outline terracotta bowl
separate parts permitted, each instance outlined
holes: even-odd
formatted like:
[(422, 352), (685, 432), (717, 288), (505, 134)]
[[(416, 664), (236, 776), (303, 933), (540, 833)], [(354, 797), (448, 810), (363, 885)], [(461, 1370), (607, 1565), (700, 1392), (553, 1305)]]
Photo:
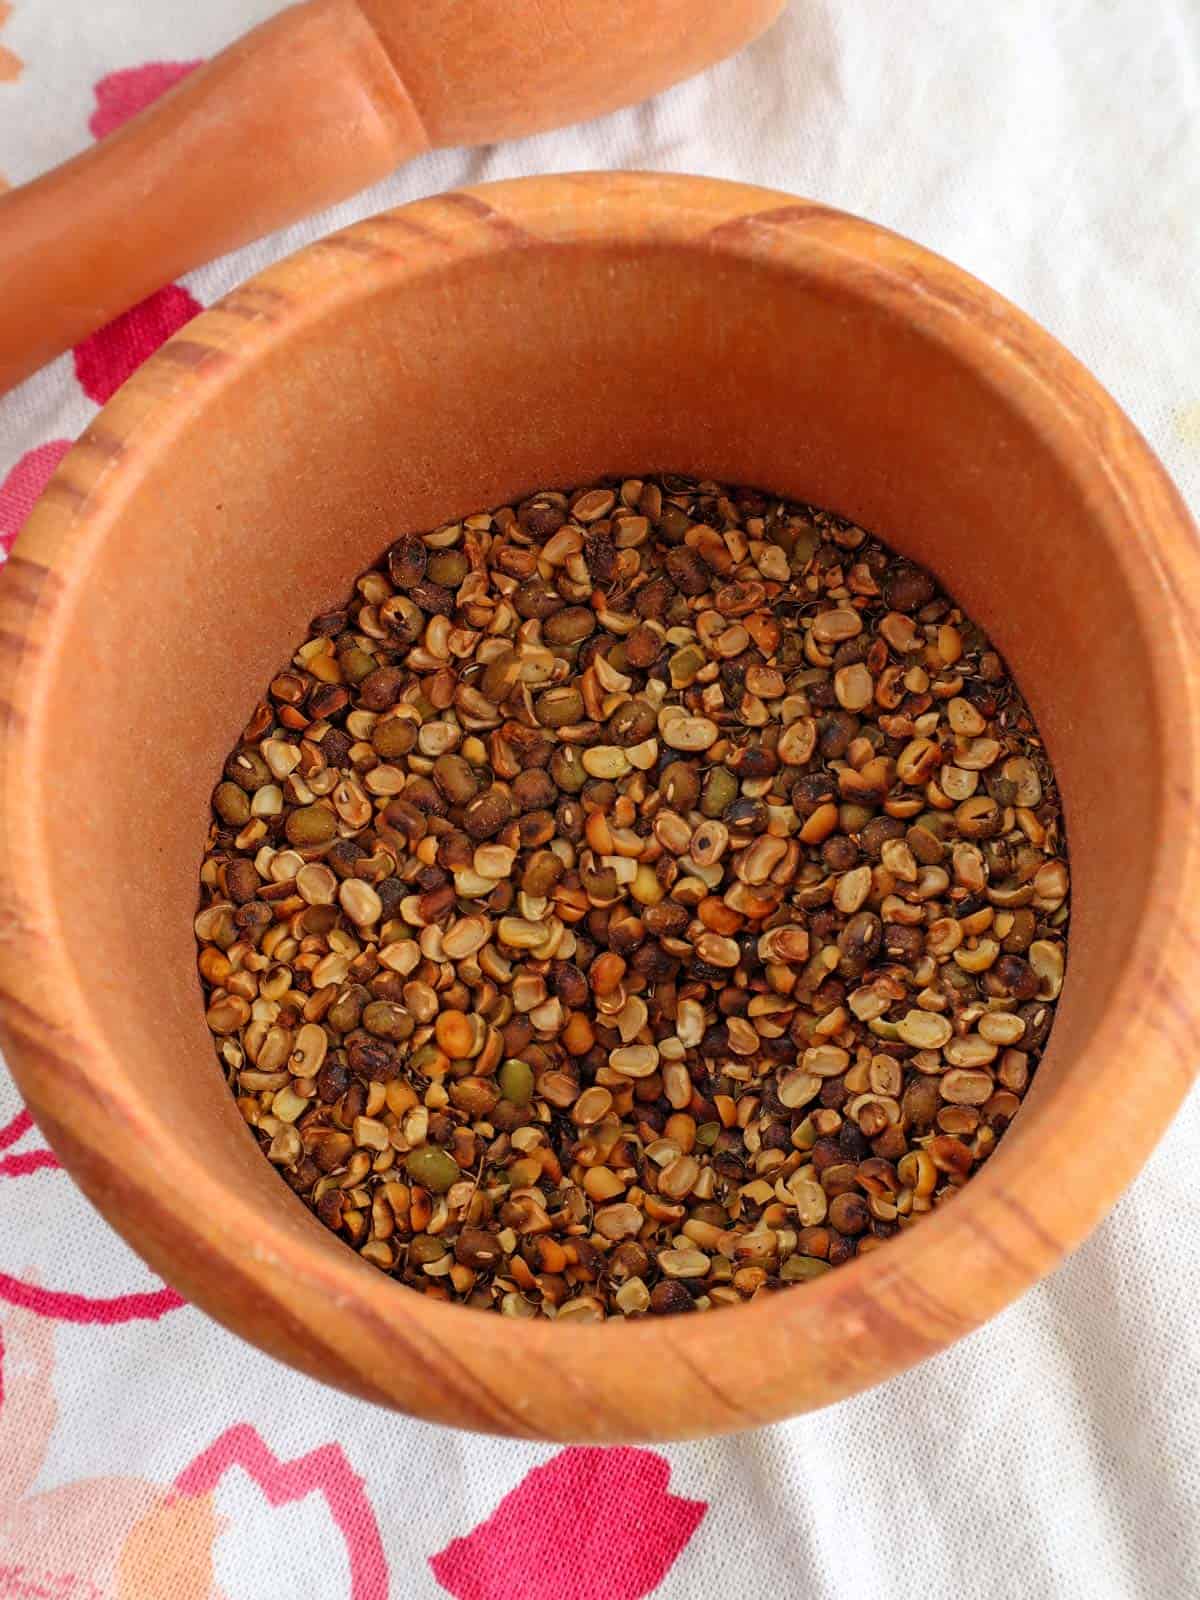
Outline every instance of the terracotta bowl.
[[(947, 1346), (1037, 1281), (1090, 1231), (1138, 1169), (1184, 1095), (1199, 1057), (1191, 979), (1197, 929), (1197, 559), (1191, 522), (1154, 458), (1112, 400), (1050, 337), (960, 270), (875, 226), (778, 194), (697, 179), (612, 175), (531, 180), (448, 195), (365, 221), (264, 272), (172, 338), (113, 399), (62, 464), (3, 573), (1, 1016), (6, 1057), (49, 1140), (86, 1193), (153, 1267), (220, 1322), (297, 1368), (373, 1401), (462, 1427), (553, 1439), (677, 1438), (757, 1425), (852, 1394)], [(804, 1287), (717, 1314), (582, 1328), (510, 1321), (422, 1299), (371, 1268), (318, 1224), (263, 1160), (224, 1086), (203, 1020), (191, 927), (211, 783), (255, 696), (307, 625), (395, 535), (547, 486), (657, 468), (763, 485), (846, 512), (934, 570), (1007, 653), (1045, 734), (1065, 795), (1075, 891), (1069, 975), (1049, 1053), (1011, 1133), (962, 1195), (882, 1250)]]

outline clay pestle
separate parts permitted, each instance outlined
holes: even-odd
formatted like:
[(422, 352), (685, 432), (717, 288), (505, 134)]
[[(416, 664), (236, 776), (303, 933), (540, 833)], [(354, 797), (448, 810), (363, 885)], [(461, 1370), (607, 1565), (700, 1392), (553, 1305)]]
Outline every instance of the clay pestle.
[(739, 49), (773, 20), (786, 0), (304, 0), (248, 33), (107, 139), (45, 175), (0, 197), (0, 393), (177, 275), (357, 192), (426, 150), (516, 138), (602, 114), (648, 97)]

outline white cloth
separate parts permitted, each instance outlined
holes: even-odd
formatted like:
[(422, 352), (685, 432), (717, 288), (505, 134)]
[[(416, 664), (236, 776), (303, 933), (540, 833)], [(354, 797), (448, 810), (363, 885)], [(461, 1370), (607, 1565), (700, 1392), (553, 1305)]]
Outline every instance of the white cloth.
[[(1200, 1100), (1194, 1095), (1130, 1193), (1090, 1242), (1051, 1278), (982, 1330), (905, 1377), (823, 1413), (731, 1440), (664, 1449), (672, 1495), (709, 1504), (695, 1528), (671, 1500), (662, 1561), (633, 1559), (614, 1519), (628, 1487), (654, 1477), (649, 1457), (571, 1455), (564, 1481), (525, 1474), (560, 1457), (555, 1448), (482, 1440), (399, 1419), (315, 1386), (244, 1346), (192, 1309), (148, 1298), (137, 1321), (115, 1296), (159, 1287), (53, 1169), (11, 1160), (40, 1143), (35, 1132), (13, 1137), (0, 1165), (0, 1326), (5, 1346), (0, 1434), (0, 1595), (180, 1600), (222, 1592), (230, 1600), (396, 1600), (452, 1593), (475, 1600), (538, 1600), (544, 1588), (510, 1559), (541, 1505), (589, 1491), (597, 1550), (564, 1563), (555, 1592), (565, 1599), (638, 1597), (682, 1544), (656, 1594), (668, 1598), (776, 1594), (796, 1600), (1012, 1600), (1186, 1600), (1200, 1593)], [(350, 203), (189, 275), (186, 287), (205, 305), (265, 263), (362, 214), (466, 181), (552, 170), (616, 167), (687, 170), (769, 184), (874, 217), (966, 266), (1038, 317), (1098, 374), (1144, 430), (1194, 507), (1200, 499), (1200, 15), (1196, 0), (1010, 0), (997, 6), (954, 0), (795, 0), (785, 20), (741, 57), (637, 110), (505, 148), (428, 156)], [(88, 143), (94, 83), (119, 68), (205, 56), (275, 7), (269, 0), (16, 0), (0, 43), (26, 64), (19, 78), (0, 74), (0, 170), (15, 184)], [(93, 413), (66, 356), (0, 403), (0, 481), (36, 445), (75, 434)], [(220, 1463), (254, 1458), (256, 1477), (231, 1469), (215, 1491), (220, 1530), (184, 1525), (186, 1506), (162, 1495), (217, 1440)], [(296, 1500), (250, 1436), (284, 1462), (337, 1441), (352, 1484)], [(429, 1560), (478, 1524), (522, 1481), (528, 1494), (454, 1563)], [(117, 1304), (97, 1323), (83, 1304), (29, 1293), (27, 1283)], [(201, 1558), (173, 1566), (187, 1538), (214, 1561), (211, 1591)], [(0, 1128), (20, 1109), (3, 1083)]]

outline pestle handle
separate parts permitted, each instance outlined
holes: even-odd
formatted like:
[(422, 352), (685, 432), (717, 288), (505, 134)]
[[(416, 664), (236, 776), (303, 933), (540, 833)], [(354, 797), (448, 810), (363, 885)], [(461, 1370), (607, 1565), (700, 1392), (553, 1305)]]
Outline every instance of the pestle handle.
[(427, 147), (424, 133), (377, 36), (351, 0), (309, 0), (255, 29), (187, 78), (111, 136), (41, 178), (0, 196), (0, 393), (180, 273), (351, 194)]

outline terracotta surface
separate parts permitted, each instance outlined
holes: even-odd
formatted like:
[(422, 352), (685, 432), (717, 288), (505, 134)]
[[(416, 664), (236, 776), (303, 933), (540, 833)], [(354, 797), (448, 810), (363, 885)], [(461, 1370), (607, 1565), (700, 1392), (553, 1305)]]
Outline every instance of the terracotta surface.
[[(268, 270), (175, 336), (113, 399), (60, 467), (1, 577), (0, 1037), (23, 1091), (60, 1157), (105, 1214), (169, 1281), (223, 1322), (286, 1361), (371, 1399), (476, 1429), (591, 1440), (688, 1436), (764, 1422), (856, 1392), (941, 1348), (1007, 1304), (1085, 1236), (1134, 1174), (1186, 1091), (1197, 1063), (1193, 952), (1197, 938), (1197, 563), (1194, 528), (1155, 459), (1113, 402), (1047, 334), (957, 269), (872, 225), (781, 195), (692, 178), (598, 175), (534, 180), (448, 195), (369, 220)], [(1070, 971), (1048, 1057), (1009, 1135), (962, 1195), (885, 1248), (804, 1287), (729, 1312), (562, 1330), (428, 1302), (387, 1280), (323, 1229), (262, 1159), (225, 1089), (204, 1024), (191, 927), (210, 787), (258, 689), (322, 608), (397, 534), (541, 487), (654, 467), (759, 484), (847, 512), (932, 568), (1006, 652), (1044, 730), (1066, 800), (1074, 883)]]
[(427, 149), (510, 139), (597, 116), (646, 98), (737, 50), (776, 18), (783, 0), (519, 0), (304, 0), (250, 32), (114, 135), (50, 173), (0, 197), (0, 393), (162, 285), (204, 262), (347, 197)]

